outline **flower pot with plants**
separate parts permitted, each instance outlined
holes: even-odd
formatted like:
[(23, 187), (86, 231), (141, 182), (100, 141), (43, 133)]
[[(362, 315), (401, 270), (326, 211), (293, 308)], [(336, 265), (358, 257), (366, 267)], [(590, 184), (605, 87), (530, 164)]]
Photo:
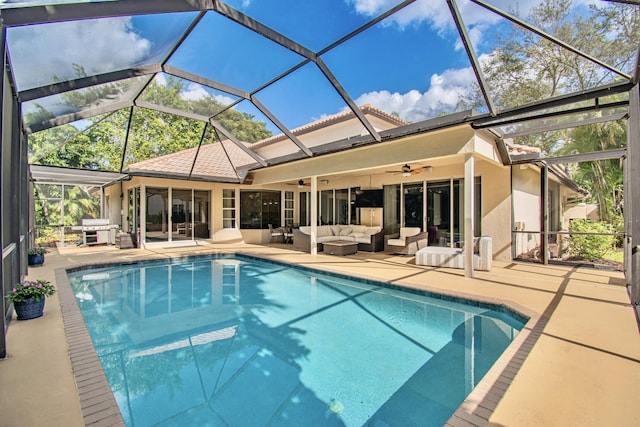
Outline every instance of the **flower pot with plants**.
[(18, 320), (27, 320), (43, 316), (45, 297), (54, 295), (56, 291), (53, 285), (49, 282), (45, 280), (37, 280), (33, 281), (23, 281), (16, 284), (10, 292), (6, 294), (6, 301), (13, 304)]
[(27, 253), (28, 255), (28, 263), (30, 266), (41, 265), (44, 263), (44, 255), (48, 252), (46, 248), (38, 246), (40, 247), (29, 248)]

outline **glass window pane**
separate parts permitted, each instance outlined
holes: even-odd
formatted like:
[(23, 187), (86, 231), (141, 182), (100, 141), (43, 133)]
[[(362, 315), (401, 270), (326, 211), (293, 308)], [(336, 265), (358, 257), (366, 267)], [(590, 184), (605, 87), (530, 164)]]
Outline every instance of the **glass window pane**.
[(126, 109), (93, 118), (51, 128), (35, 133), (29, 134), (29, 164), (68, 167), (108, 171), (120, 171), (125, 134), (130, 110)]
[[(287, 49), (274, 43), (252, 31), (214, 12), (208, 12), (190, 35), (178, 49), (168, 62), (172, 66), (190, 72), (244, 91), (250, 92), (270, 81), (295, 65), (303, 61), (302, 57)], [(193, 58), (210, 58), (213, 62), (225, 66), (211, 66), (211, 61), (195, 60)]]
[(148, 81), (150, 77), (142, 76), (117, 82), (104, 84), (50, 96), (23, 103), (23, 111), (24, 121), (27, 126), (38, 124), (60, 116), (82, 112), (88, 114), (94, 109), (101, 107), (107, 107), (125, 101), (131, 101)]
[(151, 242), (168, 240), (168, 226), (169, 222), (168, 201), (168, 188), (154, 188), (148, 187), (146, 190), (146, 241)]
[(417, 183), (415, 184), (403, 184), (404, 200), (404, 227), (417, 227), (421, 229), (423, 228), (423, 183)]
[(336, 189), (335, 192), (336, 216), (336, 220), (337, 224), (349, 224), (349, 210), (348, 189)]
[(444, 0), (415, 2), (396, 14), (321, 56), (358, 106), (369, 104), (379, 110), (408, 122), (415, 122), (458, 111), (468, 109), (466, 97), (475, 83), (475, 78), (452, 19)]
[(178, 39), (198, 14), (194, 12), (182, 13), (162, 14), (83, 20), (7, 28), (7, 41), (11, 54), (11, 60), (19, 91), (86, 76), (97, 75), (138, 66), (162, 62)]
[(194, 120), (143, 108), (135, 108), (129, 136), (124, 164), (124, 169), (137, 170), (142, 170), (176, 174), (188, 176), (192, 168), (205, 123)]
[[(542, 2), (521, 2), (517, 8), (510, 8), (506, 11), (532, 26), (541, 30), (567, 44), (631, 76), (636, 65), (637, 47), (640, 41), (640, 32), (632, 30), (632, 22), (638, 18), (638, 5), (611, 2), (598, 2), (587, 5), (582, 2), (554, 2), (546, 6), (538, 3)], [(599, 80), (601, 76), (592, 73), (592, 68), (575, 68), (574, 72)], [(488, 0), (487, 3), (495, 7), (504, 9), (504, 2), (497, 0)], [(503, 34), (502, 38), (508, 41), (509, 35)], [(571, 64), (572, 69), (577, 64)], [(527, 42), (533, 42), (532, 38)], [(557, 57), (548, 59), (560, 59)]]
[[(290, 0), (265, 0), (249, 2), (245, 0), (231, 0), (225, 2), (246, 14), (262, 22), (277, 31), (311, 49), (317, 51), (342, 37), (365, 23), (371, 17), (364, 13), (360, 13), (354, 8), (352, 3), (341, 0), (308, 1)], [(396, 1), (384, 5), (389, 8), (400, 1)]]
[(141, 100), (162, 106), (178, 109), (195, 113), (209, 118), (217, 114), (238, 99), (238, 97), (194, 82), (163, 73), (159, 73), (154, 78), (150, 84), (140, 96)]
[[(330, 142), (336, 139), (342, 139), (352, 136), (360, 136), (365, 129), (361, 124), (349, 133), (339, 133), (336, 137), (324, 135), (320, 137), (308, 132), (297, 131), (293, 128), (303, 127), (308, 130), (310, 123), (318, 121), (328, 116), (337, 114), (347, 109), (347, 105), (316, 66), (312, 63), (307, 65), (257, 93), (256, 97), (288, 128), (293, 130), (294, 134), (308, 147)], [(287, 143), (293, 151), (295, 146), (291, 147), (291, 143), (287, 139)]]
[(268, 229), (269, 224), (276, 228), (281, 226), (281, 216), (280, 203), (281, 193), (274, 191), (241, 191), (240, 196), (240, 227), (244, 229)]
[[(481, 61), (488, 91), (499, 110), (514, 107), (557, 96), (586, 90), (616, 81), (620, 76), (604, 67), (552, 41), (537, 35), (533, 32), (513, 23), (505, 18), (492, 14), (493, 22), (482, 29), (482, 37), (473, 40), (477, 55), (486, 54)], [(585, 8), (577, 8), (568, 15), (569, 11), (562, 11), (564, 4), (554, 8), (541, 7), (528, 10), (527, 14), (536, 12), (539, 16), (532, 19), (536, 27), (541, 28), (554, 37), (571, 41), (570, 45), (587, 54), (592, 50), (587, 44), (594, 43), (600, 48), (602, 39), (596, 43), (591, 25), (578, 20)], [(469, 4), (462, 13), (469, 31), (473, 29), (474, 16), (481, 13), (486, 14), (487, 10), (476, 4)], [(611, 37), (603, 34), (605, 38)]]

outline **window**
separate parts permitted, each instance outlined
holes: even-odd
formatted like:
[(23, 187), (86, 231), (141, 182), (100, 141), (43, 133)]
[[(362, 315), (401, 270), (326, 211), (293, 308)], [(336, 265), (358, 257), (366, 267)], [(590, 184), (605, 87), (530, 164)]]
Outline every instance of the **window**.
[(310, 225), (309, 212), (309, 206), (310, 200), (309, 202), (310, 197), (308, 192), (300, 192), (299, 195), (299, 224), (302, 226), (306, 226)]
[(335, 199), (336, 221), (337, 224), (349, 224), (349, 189), (335, 189)]
[(281, 226), (281, 191), (240, 191), (240, 225), (242, 229), (267, 229), (269, 224), (275, 228)]
[(294, 222), (294, 193), (291, 191), (287, 191), (283, 194), (285, 195), (284, 202), (285, 200), (284, 211), (284, 225), (291, 226)]
[(231, 189), (223, 189), (223, 228), (236, 228), (236, 221), (235, 190)]
[(361, 189), (358, 187), (354, 187), (350, 189), (349, 196), (350, 215), (350, 219), (349, 224), (360, 224), (360, 209), (355, 207), (355, 203), (357, 192)]
[(325, 190), (319, 192), (318, 215), (320, 225), (329, 224), (334, 224), (334, 203), (333, 190)]
[[(450, 246), (461, 246), (464, 239), (464, 179), (455, 179), (438, 182), (428, 182), (427, 187), (427, 230), (429, 234), (429, 245)], [(481, 179), (476, 177), (475, 182), (474, 220), (475, 236), (479, 236), (481, 232)]]

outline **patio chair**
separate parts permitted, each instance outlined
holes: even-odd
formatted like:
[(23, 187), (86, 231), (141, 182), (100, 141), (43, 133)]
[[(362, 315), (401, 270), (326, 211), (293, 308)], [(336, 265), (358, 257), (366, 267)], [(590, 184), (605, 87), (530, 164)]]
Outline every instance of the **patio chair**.
[(292, 244), (293, 242), (293, 231), (291, 227), (285, 227), (283, 230), (283, 243), (288, 244)]
[(273, 228), (272, 224), (268, 224), (268, 225), (270, 236), (269, 244), (274, 242), (274, 240), (279, 239), (279, 241), (284, 242), (284, 233), (283, 229), (279, 228)]
[(396, 254), (409, 255), (414, 255), (418, 249), (428, 245), (428, 232), (421, 232), (420, 227), (401, 227), (399, 233), (384, 236), (384, 251)]

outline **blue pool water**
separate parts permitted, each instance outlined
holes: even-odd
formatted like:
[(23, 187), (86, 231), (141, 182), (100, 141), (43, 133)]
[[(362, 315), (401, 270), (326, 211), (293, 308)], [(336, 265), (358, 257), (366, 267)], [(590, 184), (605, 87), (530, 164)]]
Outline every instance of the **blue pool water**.
[(244, 257), (205, 257), (159, 263), (155, 262), (77, 271), (68, 276), (96, 349), (127, 426), (442, 426), (521, 329), (524, 323), (500, 311), (448, 301), (384, 286)]

